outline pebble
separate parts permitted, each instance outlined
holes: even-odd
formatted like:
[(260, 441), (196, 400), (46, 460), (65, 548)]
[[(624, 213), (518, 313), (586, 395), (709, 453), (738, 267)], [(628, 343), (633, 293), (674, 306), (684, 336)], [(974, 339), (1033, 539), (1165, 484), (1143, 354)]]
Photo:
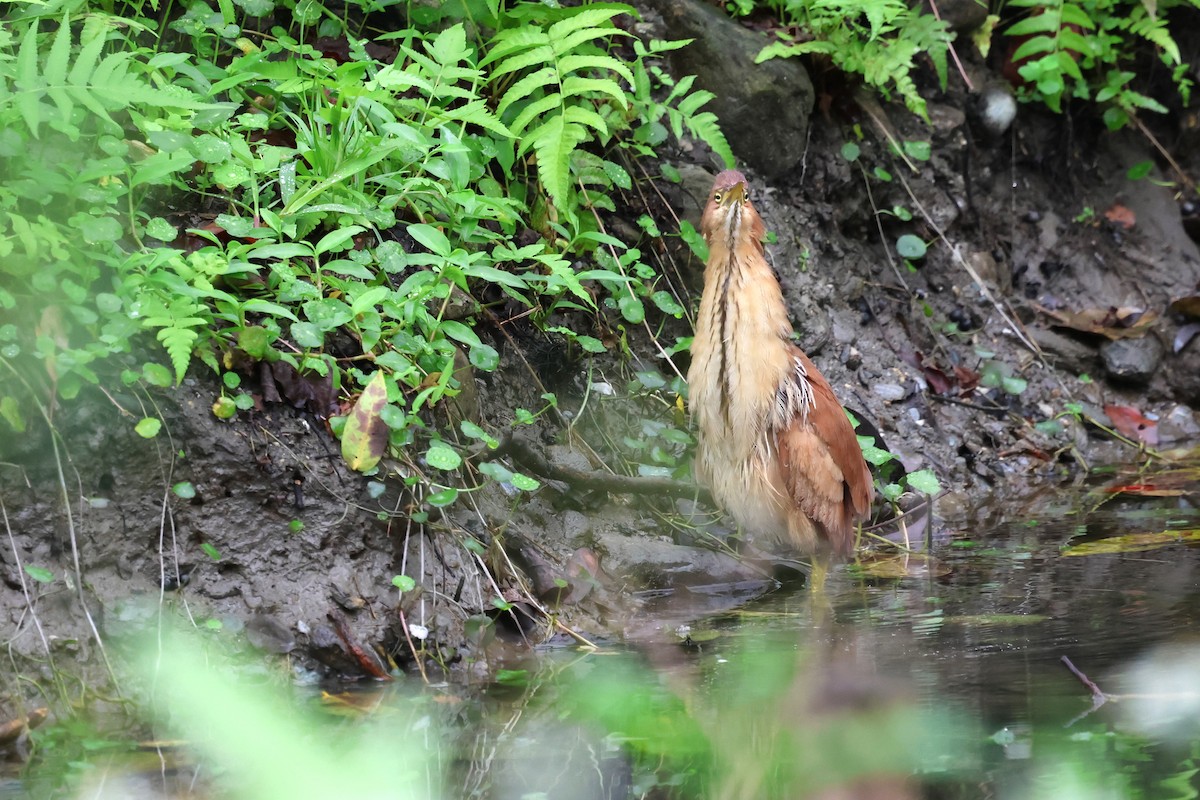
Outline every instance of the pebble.
[(1108, 375), (1119, 382), (1135, 384), (1145, 384), (1152, 378), (1161, 363), (1164, 349), (1159, 339), (1151, 334), (1137, 339), (1124, 339), (1107, 342), (1101, 346), (1100, 353)]
[(898, 384), (885, 382), (872, 385), (872, 392), (877, 396), (889, 402), (894, 402), (903, 400), (906, 395), (906, 391), (903, 386)]

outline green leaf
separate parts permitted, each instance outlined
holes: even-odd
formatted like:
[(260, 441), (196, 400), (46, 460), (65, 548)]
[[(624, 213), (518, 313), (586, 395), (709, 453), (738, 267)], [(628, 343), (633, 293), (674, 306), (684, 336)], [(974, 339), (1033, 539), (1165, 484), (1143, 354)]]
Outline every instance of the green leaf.
[(397, 575), (392, 578), (391, 584), (403, 592), (411, 591), (415, 589), (416, 585), (415, 581), (410, 577), (406, 575)]
[(222, 420), (227, 420), (233, 418), (237, 412), (237, 406), (235, 401), (226, 396), (222, 395), (212, 404), (212, 411), (215, 417)]
[(255, 359), (260, 360), (266, 359), (274, 335), (264, 327), (255, 325), (242, 328), (237, 334), (238, 347), (245, 353)]
[(201, 550), (213, 561), (221, 561), (221, 555), (218, 549), (212, 544), (204, 541), (200, 546)]
[(457, 489), (451, 487), (429, 495), (426, 500), (429, 504), (435, 507), (444, 507), (453, 504), (457, 499), (459, 494)]
[(183, 499), (192, 499), (196, 497), (196, 490), (193, 484), (187, 481), (183, 481), (175, 484), (172, 488), (173, 493), (177, 496)]
[(451, 246), (445, 234), (433, 226), (422, 223), (408, 225), (407, 232), (412, 238), (435, 254), (447, 257), (451, 254)]
[(352, 225), (331, 232), (323, 237), (317, 244), (314, 252), (319, 255), (340, 250), (356, 235), (366, 229), (361, 225)]
[(165, 388), (171, 386), (173, 380), (171, 372), (166, 367), (154, 362), (145, 362), (142, 367), (142, 375), (148, 384), (161, 388)]
[(941, 492), (941, 487), (939, 482), (932, 470), (924, 469), (912, 473), (908, 473), (905, 479), (908, 486), (913, 490), (927, 494), (933, 495)]
[(323, 336), (321, 330), (315, 325), (309, 322), (298, 322), (292, 324), (290, 328), (292, 338), (295, 344), (303, 348), (310, 349), (315, 349), (321, 347), (323, 343)]
[(1147, 177), (1154, 170), (1154, 162), (1150, 160), (1145, 160), (1131, 167), (1127, 172), (1127, 179), (1133, 181), (1140, 180)]
[(633, 324), (639, 324), (645, 320), (645, 311), (641, 300), (628, 291), (624, 291), (618, 298), (618, 306), (626, 320)]
[(30, 564), (26, 564), (23, 569), (32, 579), (40, 583), (47, 584), (52, 583), (54, 579), (54, 573), (48, 569)]
[(148, 439), (153, 438), (158, 434), (162, 426), (161, 420), (147, 417), (139, 421), (135, 427), (135, 431), (138, 435)]
[[(870, 464), (877, 467), (882, 466), (895, 459), (895, 455), (888, 451), (871, 444), (874, 440), (870, 437), (859, 437), (864, 460)], [(861, 443), (864, 438), (869, 444)]]
[(26, 424), (23, 417), (20, 412), (19, 403), (15, 397), (8, 395), (0, 399), (0, 413), (15, 433), (23, 433), (26, 429)]
[(433, 468), (444, 470), (455, 470), (462, 464), (462, 457), (453, 449), (442, 443), (436, 443), (425, 453), (425, 461)]
[(380, 414), (387, 403), (387, 381), (383, 370), (377, 370), (360, 395), (346, 420), (342, 435), (342, 455), (351, 469), (361, 472), (367, 472), (375, 468), (387, 450), (390, 430)]
[(493, 371), (498, 367), (500, 358), (498, 353), (495, 348), (485, 344), (480, 344), (471, 347), (469, 351), (468, 356), (470, 363), (478, 369), (486, 371)]
[(499, 441), (476, 423), (465, 419), (460, 421), (459, 427), (463, 434), (471, 438), (485, 442), (491, 450), (499, 447)]
[(1001, 378), (1000, 384), (1003, 391), (1013, 395), (1020, 395), (1026, 390), (1028, 385), (1026, 380), (1022, 378), (1013, 376), (1007, 376)]
[(540, 482), (533, 478), (520, 473), (513, 473), (509, 482), (513, 487), (523, 491), (534, 491), (541, 487)]
[(606, 352), (606, 347), (600, 340), (590, 336), (584, 335), (575, 335), (574, 340), (584, 351), (597, 354)]
[(911, 234), (906, 234), (901, 236), (897, 239), (895, 247), (897, 252), (902, 258), (914, 260), (923, 258), (927, 251), (926, 245), (921, 238)]

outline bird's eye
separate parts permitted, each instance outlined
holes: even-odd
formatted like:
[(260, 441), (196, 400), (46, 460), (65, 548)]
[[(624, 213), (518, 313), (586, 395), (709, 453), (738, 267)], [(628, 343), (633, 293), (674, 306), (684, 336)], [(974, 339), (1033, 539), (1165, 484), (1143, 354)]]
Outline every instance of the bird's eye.
[(713, 197), (714, 201), (720, 204), (722, 200), (722, 195), (720, 191), (714, 193)]

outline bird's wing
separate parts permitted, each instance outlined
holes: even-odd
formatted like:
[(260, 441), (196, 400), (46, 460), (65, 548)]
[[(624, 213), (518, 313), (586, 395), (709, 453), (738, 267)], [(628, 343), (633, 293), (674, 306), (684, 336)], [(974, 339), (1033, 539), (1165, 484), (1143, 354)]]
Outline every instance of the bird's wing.
[(808, 382), (808, 394), (811, 398), (807, 413), (796, 416), (775, 435), (780, 458), (781, 479), (792, 499), (809, 518), (821, 523), (835, 548), (848, 550), (854, 522), (869, 511), (873, 488), (871, 476), (866, 466), (853, 429), (831, 387), (808, 358), (797, 350), (800, 368), (791, 380)]

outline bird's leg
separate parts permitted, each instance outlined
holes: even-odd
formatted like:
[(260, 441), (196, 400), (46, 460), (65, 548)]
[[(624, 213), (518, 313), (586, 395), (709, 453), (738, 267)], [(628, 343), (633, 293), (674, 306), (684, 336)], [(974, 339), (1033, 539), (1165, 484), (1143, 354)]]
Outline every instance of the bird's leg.
[(829, 554), (818, 553), (814, 553), (812, 557), (812, 566), (808, 584), (811, 594), (818, 597), (824, 597), (824, 592), (826, 580), (830, 569), (830, 564), (831, 560)]

